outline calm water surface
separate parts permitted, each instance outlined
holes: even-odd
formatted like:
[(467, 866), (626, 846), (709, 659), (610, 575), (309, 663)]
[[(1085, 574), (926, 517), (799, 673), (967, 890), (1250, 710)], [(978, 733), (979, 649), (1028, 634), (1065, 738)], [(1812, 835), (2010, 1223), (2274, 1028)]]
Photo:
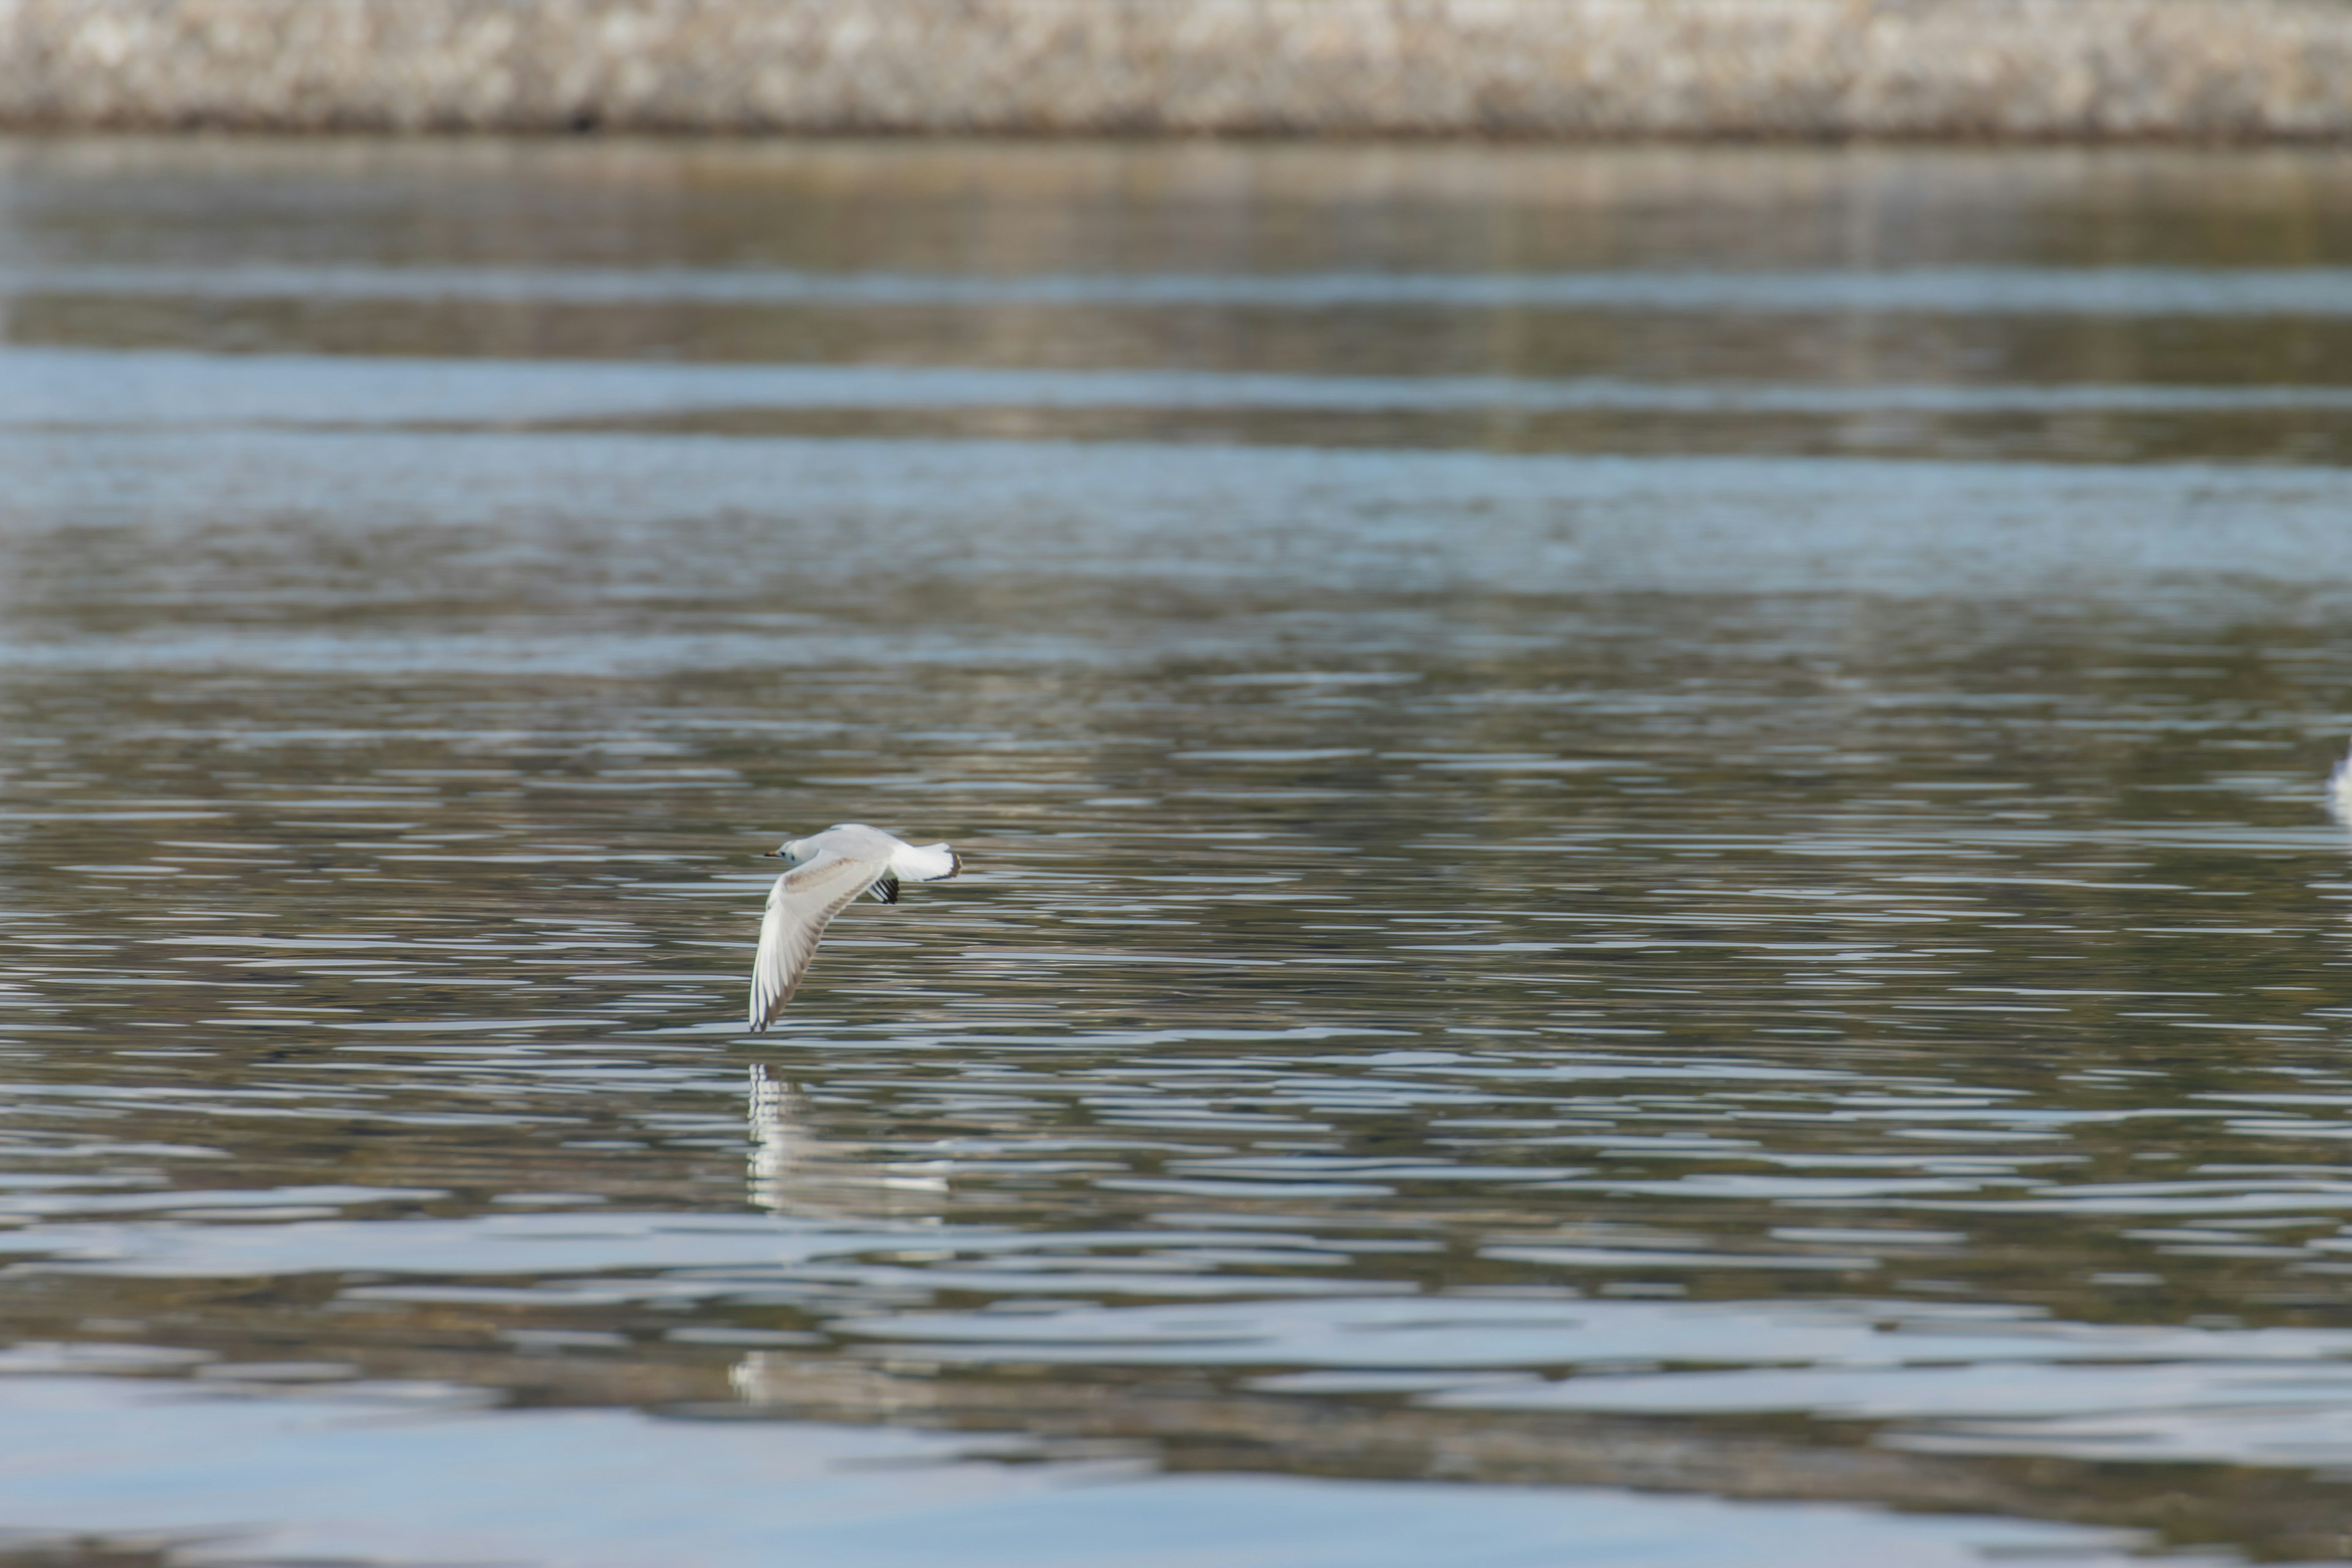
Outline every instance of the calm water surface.
[[(2352, 716), (2352, 168), (2322, 155), (18, 142), (0, 152), (0, 1562), (116, 1568), (271, 1561), (913, 1568), (1517, 1568), (2334, 1560), (2352, 1554), (2352, 848), (2318, 798)], [(740, 1029), (749, 954), (776, 839), (850, 818), (960, 846), (967, 875), (845, 916), (776, 1034)]]

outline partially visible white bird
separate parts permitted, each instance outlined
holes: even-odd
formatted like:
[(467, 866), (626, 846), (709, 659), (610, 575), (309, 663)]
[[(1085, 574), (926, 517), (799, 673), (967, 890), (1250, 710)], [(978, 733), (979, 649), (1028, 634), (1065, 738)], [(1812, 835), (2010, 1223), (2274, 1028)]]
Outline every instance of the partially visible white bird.
[(2331, 814), (2339, 824), (2352, 829), (2352, 753), (2347, 753), (2347, 757), (2336, 763), (2331, 772), (2328, 785), (2327, 804)]
[(843, 823), (804, 838), (785, 841), (772, 856), (790, 863), (770, 892), (761, 926), (750, 996), (749, 1026), (753, 1032), (765, 1030), (797, 987), (829, 922), (860, 894), (869, 892), (881, 902), (896, 903), (901, 881), (927, 881), (953, 878), (961, 869), (960, 858), (947, 843), (915, 847), (875, 827)]

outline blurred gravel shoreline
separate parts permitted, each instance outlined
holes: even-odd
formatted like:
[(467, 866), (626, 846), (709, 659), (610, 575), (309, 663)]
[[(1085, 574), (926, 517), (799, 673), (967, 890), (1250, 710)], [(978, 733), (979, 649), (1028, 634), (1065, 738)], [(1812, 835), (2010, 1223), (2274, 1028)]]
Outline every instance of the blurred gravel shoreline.
[(1916, 138), (2010, 140), (2310, 140), (2352, 136), (2352, 0), (0, 0), (0, 125), (7, 128), (865, 133), (1476, 135), (1539, 138)]

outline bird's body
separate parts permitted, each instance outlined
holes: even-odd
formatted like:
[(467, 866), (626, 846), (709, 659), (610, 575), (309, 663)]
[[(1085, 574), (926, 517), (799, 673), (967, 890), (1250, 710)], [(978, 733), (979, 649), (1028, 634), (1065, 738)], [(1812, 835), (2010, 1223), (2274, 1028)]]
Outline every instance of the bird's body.
[(960, 859), (946, 843), (916, 847), (878, 829), (860, 824), (843, 824), (782, 845), (774, 856), (790, 863), (771, 890), (761, 926), (750, 997), (749, 1026), (752, 1031), (764, 1031), (796, 989), (829, 922), (859, 895), (870, 892), (881, 901), (896, 903), (901, 881), (929, 881), (954, 877), (961, 868)]

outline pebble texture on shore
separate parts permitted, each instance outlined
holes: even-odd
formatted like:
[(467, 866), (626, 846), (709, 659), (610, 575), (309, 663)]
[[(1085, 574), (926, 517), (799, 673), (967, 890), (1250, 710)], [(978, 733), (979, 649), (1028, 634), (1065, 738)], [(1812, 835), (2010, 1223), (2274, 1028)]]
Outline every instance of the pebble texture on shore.
[(1872, 137), (2091, 140), (2329, 138), (2352, 135), (2352, 0), (0, 0), (0, 126), (44, 128), (557, 132), (1467, 134), (1530, 137)]

